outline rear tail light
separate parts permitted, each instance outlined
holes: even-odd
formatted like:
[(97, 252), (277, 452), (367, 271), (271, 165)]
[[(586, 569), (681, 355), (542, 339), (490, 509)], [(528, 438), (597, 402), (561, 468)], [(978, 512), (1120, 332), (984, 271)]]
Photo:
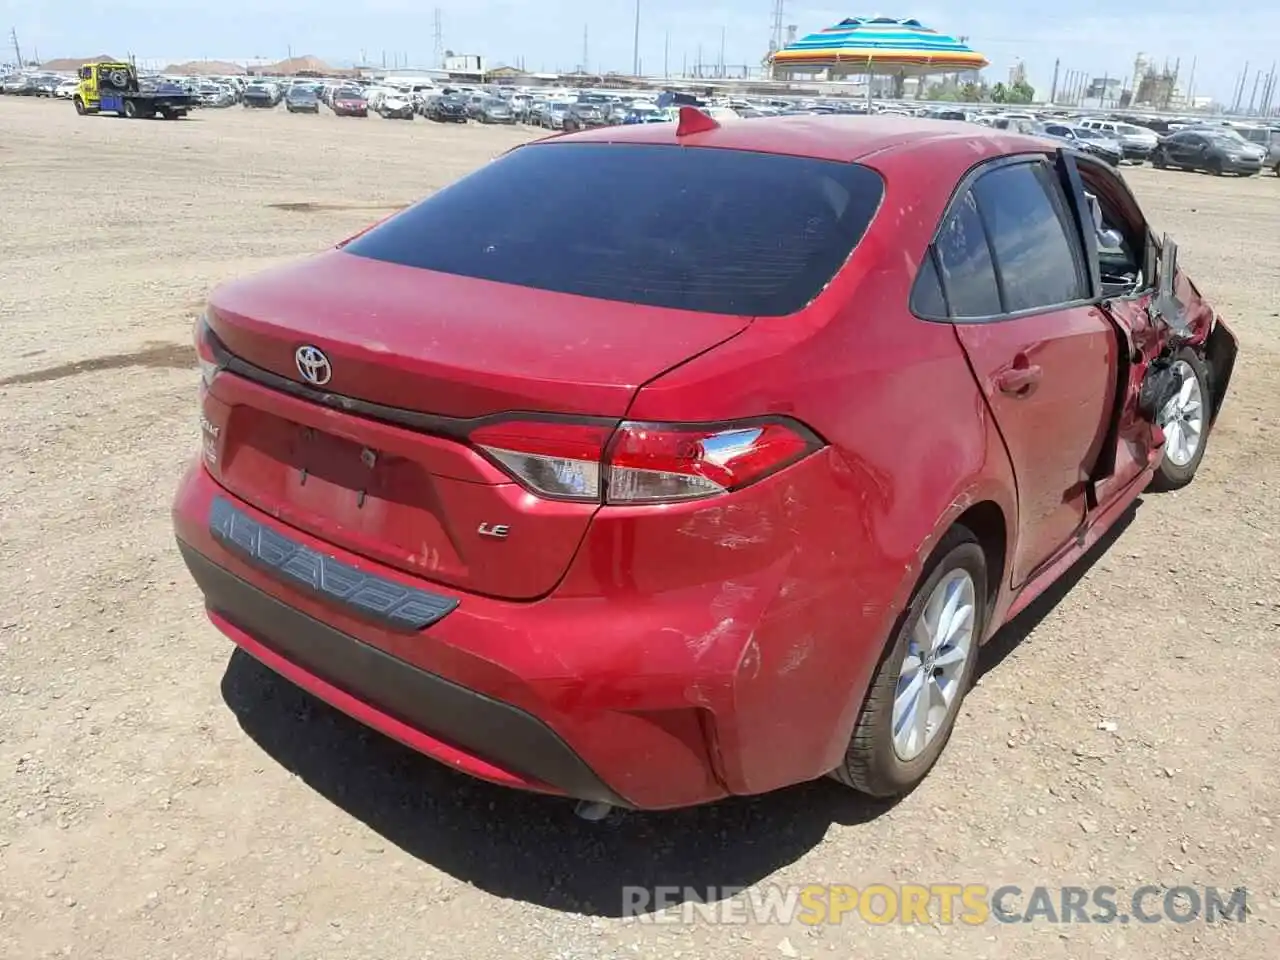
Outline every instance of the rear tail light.
[(470, 434), (471, 441), (514, 476), (535, 492), (556, 499), (599, 501), (601, 492), (601, 454), (611, 432), (611, 427), (532, 420), (511, 420), (479, 427)]
[(201, 316), (196, 321), (194, 334), (195, 344), (202, 382), (206, 388), (210, 387), (222, 367), (216, 356), (212, 346), (211, 339), (212, 335), (205, 317)]
[(820, 448), (823, 442), (804, 426), (781, 417), (710, 426), (631, 422), (610, 426), (533, 420), (510, 420), (483, 426), (470, 433), (471, 442), (536, 494), (555, 499), (622, 504), (665, 503), (705, 498), (736, 490), (769, 476)]

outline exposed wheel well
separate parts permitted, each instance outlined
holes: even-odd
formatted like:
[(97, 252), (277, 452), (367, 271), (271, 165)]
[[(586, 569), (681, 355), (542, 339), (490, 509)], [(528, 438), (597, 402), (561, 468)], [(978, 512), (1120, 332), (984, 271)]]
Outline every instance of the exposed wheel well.
[(955, 521), (956, 525), (967, 527), (977, 538), (984, 553), (987, 566), (987, 602), (989, 611), (994, 604), (1003, 580), (1006, 560), (1007, 528), (1005, 517), (1000, 507), (994, 501), (982, 501), (970, 507)]

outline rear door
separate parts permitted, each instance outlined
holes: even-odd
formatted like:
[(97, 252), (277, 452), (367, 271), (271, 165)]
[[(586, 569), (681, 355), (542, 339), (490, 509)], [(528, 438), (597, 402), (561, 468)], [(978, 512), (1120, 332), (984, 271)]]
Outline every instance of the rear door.
[(1090, 282), (1078, 236), (1056, 177), (1042, 158), (995, 165), (979, 175), (959, 200), (935, 243), (940, 273), (957, 334), (994, 417), (1014, 467), (1019, 499), (1018, 538), (1010, 572), (1014, 586), (1022, 583), (1069, 542), (1085, 521), (1087, 485), (1110, 423), (1116, 392), (1117, 337), (1106, 314), (1091, 301)]

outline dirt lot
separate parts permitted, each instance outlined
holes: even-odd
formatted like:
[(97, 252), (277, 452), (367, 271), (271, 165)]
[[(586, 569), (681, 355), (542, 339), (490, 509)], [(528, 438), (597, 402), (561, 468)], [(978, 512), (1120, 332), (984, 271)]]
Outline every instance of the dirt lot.
[[(368, 732), (254, 665), (210, 627), (173, 546), (167, 508), (176, 479), (197, 444), (190, 323), (213, 283), (321, 247), (495, 156), (527, 131), (225, 110), (176, 124), (76, 117), (66, 104), (0, 99), (0, 671), (0, 957), (152, 957), (500, 958), (885, 957), (1273, 957), (1280, 932), (1280, 657), (1280, 232), (1280, 182), (1126, 170), (1157, 226), (1178, 236), (1187, 266), (1243, 340), (1234, 386), (1198, 481), (1180, 494), (1148, 497), (1106, 551), (996, 641), (944, 759), (920, 791), (886, 810), (826, 782), (689, 812), (581, 823), (564, 802), (520, 795), (467, 780)], [(620, 921), (622, 884), (742, 885), (873, 882), (1137, 885), (1248, 886), (1251, 915), (1245, 924), (890, 926), (655, 925)]]

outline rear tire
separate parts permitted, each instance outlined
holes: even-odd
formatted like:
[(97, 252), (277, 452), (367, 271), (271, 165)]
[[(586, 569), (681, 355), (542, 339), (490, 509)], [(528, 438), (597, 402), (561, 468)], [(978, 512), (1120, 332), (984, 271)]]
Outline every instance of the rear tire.
[(1166, 156), (1162, 150), (1158, 150), (1152, 154), (1152, 165), (1157, 169), (1166, 169), (1167, 165)]
[[(1174, 356), (1174, 364), (1187, 376), (1194, 378), (1194, 385), (1188, 388), (1184, 378), (1184, 388), (1190, 395), (1187, 399), (1199, 405), (1190, 410), (1186, 401), (1177, 407), (1178, 423), (1173, 431), (1166, 427), (1166, 415), (1172, 413), (1168, 408), (1161, 412), (1161, 424), (1166, 434), (1165, 449), (1149, 486), (1153, 492), (1167, 492), (1186, 486), (1193, 480), (1205, 453), (1210, 429), (1211, 394), (1207, 368), (1202, 359), (1191, 348), (1183, 348)], [(1180, 443), (1194, 435), (1194, 448), (1188, 459), (1185, 447), (1179, 447)]]
[(1207, 163), (1205, 169), (1211, 174), (1215, 176), (1223, 176), (1224, 172), (1221, 160), (1215, 157), (1210, 159)]
[(123, 117), (130, 119), (134, 119), (138, 118), (139, 114), (138, 108), (135, 102), (131, 100), (126, 100), (123, 105)]
[[(945, 747), (964, 698), (973, 681), (986, 622), (987, 578), (985, 555), (975, 535), (965, 527), (955, 526), (943, 537), (926, 564), (921, 579), (890, 638), (864, 702), (844, 760), (831, 774), (834, 778), (866, 794), (879, 797), (899, 796), (910, 791), (924, 779)], [(916, 680), (900, 683), (911, 656), (917, 665), (912, 673), (927, 692), (944, 699), (929, 701), (945, 711), (922, 725), (928, 730), (915, 744), (918, 749), (904, 758), (895, 725), (895, 700), (909, 699)], [(939, 591), (946, 591), (943, 602), (962, 595), (973, 592), (967, 640), (961, 631), (952, 635), (952, 640), (924, 651), (930, 620), (942, 620), (943, 614), (925, 616), (939, 601)], [(961, 648), (965, 657), (945, 686), (939, 677), (945, 668), (933, 666), (934, 660), (952, 659)], [(916, 713), (905, 713), (898, 726), (905, 732)], [(925, 710), (927, 719), (934, 711)]]

